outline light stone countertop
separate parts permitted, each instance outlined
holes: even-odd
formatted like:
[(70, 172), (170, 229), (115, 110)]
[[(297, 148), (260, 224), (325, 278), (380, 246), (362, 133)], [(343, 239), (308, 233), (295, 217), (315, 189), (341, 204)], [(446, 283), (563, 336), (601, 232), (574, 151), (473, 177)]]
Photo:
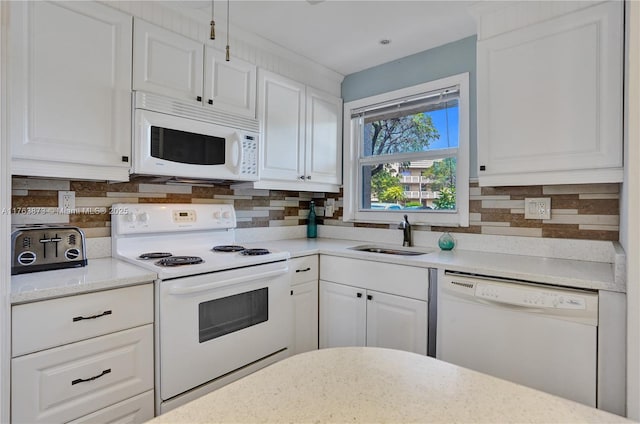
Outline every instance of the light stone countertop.
[[(248, 247), (266, 247), (290, 252), (292, 258), (316, 254), (324, 254), (412, 266), (442, 268), (450, 270), (577, 288), (626, 292), (626, 285), (615, 280), (614, 265), (610, 263), (550, 258), (455, 249), (449, 252), (427, 249), (430, 253), (418, 256), (402, 256), (354, 251), (350, 247), (368, 244), (381, 244), (355, 240), (323, 238), (312, 239), (296, 238), (242, 244)], [(11, 303), (16, 304), (138, 284), (156, 279), (155, 273), (114, 258), (94, 258), (84, 267), (15, 275), (11, 277)], [(387, 246), (397, 249), (402, 247), (395, 244)], [(421, 250), (426, 248), (416, 247)]]
[(317, 350), (293, 356), (254, 373), (154, 419), (148, 423), (213, 423), (217, 422), (252, 423), (264, 422), (365, 423), (379, 422), (480, 423), (610, 423), (632, 422), (625, 418), (552, 395), (418, 354), (388, 349), (355, 347)]
[[(321, 238), (313, 239), (304, 239), (279, 240), (258, 243), (254, 245), (289, 251), (292, 258), (315, 254), (324, 254), (412, 266), (442, 268), (456, 271), (500, 277), (575, 288), (621, 292), (626, 292), (626, 285), (615, 280), (614, 264), (603, 262), (597, 262), (495, 253), (455, 249), (448, 252), (431, 248), (428, 254), (416, 256), (404, 256), (354, 251), (350, 247), (369, 244), (384, 245), (380, 243), (371, 243), (353, 240), (325, 239)], [(396, 249), (402, 249), (401, 245), (386, 245)]]
[(139, 284), (152, 281), (157, 277), (155, 273), (122, 261), (111, 258), (101, 258), (97, 259), (89, 259), (87, 266), (83, 267), (37, 272), (11, 276), (11, 304), (23, 303), (108, 289)]

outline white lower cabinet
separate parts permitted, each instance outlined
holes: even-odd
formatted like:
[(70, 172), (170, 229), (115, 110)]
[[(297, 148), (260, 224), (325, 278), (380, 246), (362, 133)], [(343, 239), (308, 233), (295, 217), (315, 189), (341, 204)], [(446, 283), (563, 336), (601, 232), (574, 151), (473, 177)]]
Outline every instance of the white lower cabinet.
[(70, 424), (127, 424), (140, 423), (151, 419), (154, 415), (154, 393), (152, 389), (142, 394), (105, 408), (76, 420), (71, 421)]
[(333, 283), (320, 280), (320, 348), (351, 346), (366, 346), (366, 306), (364, 294), (366, 290), (356, 287)]
[[(143, 422), (154, 417), (154, 365), (153, 288), (152, 283), (138, 286), (116, 289), (14, 306), (13, 332), (20, 335), (20, 339), (42, 339), (41, 343), (17, 344), (11, 363), (11, 419), (13, 423), (55, 423), (76, 420), (80, 422)], [(46, 331), (36, 331), (32, 322), (41, 322)], [(31, 318), (22, 317), (21, 311), (33, 311)], [(52, 347), (54, 338), (58, 342)], [(123, 321), (123, 316), (131, 318)]]
[(305, 257), (291, 259), (289, 265), (292, 275), (291, 295), (293, 299), (293, 305), (294, 315), (292, 355), (318, 349), (318, 255), (312, 255)]
[(320, 307), (319, 336), (321, 348), (347, 346), (372, 346), (404, 350), (426, 355), (428, 341), (428, 269), (422, 268), (322, 255), (320, 262)]

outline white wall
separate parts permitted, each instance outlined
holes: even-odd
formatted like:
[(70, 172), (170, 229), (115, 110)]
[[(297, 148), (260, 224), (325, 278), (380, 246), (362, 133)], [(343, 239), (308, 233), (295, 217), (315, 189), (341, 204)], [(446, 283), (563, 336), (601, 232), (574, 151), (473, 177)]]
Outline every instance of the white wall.
[(640, 71), (640, 1), (627, 1), (627, 53), (626, 98), (627, 104), (626, 116), (627, 127), (625, 149), (625, 182), (623, 186), (621, 209), (621, 242), (626, 252), (627, 260), (627, 415), (634, 420), (640, 420), (640, 264), (638, 260), (640, 256)]
[(6, 108), (5, 101), (5, 64), (4, 55), (6, 51), (6, 2), (1, 2), (0, 7), (0, 128), (0, 377), (0, 422), (9, 422), (9, 398), (10, 381), (8, 377), (10, 373), (10, 303), (9, 299), (10, 289), (10, 214), (2, 209), (10, 207), (10, 179), (8, 143), (6, 137), (5, 112)]

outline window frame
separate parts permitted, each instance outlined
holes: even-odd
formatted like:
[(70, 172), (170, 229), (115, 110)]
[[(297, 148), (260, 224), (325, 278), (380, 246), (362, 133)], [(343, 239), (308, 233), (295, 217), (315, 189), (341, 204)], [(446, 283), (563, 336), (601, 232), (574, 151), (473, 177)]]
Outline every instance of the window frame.
[[(344, 143), (343, 182), (344, 186), (343, 209), (343, 222), (394, 223), (401, 221), (406, 213), (410, 222), (414, 224), (440, 226), (469, 227), (469, 146), (470, 142), (469, 125), (469, 73), (459, 74), (345, 103), (343, 113), (343, 137)], [(352, 111), (377, 104), (450, 87), (455, 85), (459, 86), (458, 113), (459, 120), (456, 177), (456, 211), (436, 210), (424, 210), (420, 212), (412, 212), (405, 210), (394, 212), (385, 212), (377, 210), (361, 210), (359, 205), (362, 189), (362, 179), (360, 161), (360, 155), (363, 144), (358, 130), (360, 126), (353, 123)], [(408, 158), (416, 153), (406, 153)]]

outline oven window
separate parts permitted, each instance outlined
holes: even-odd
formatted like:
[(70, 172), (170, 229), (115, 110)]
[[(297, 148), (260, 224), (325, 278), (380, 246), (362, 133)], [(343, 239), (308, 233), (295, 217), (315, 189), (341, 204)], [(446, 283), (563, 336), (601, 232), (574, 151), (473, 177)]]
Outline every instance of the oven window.
[(223, 298), (204, 302), (199, 304), (199, 341), (200, 343), (264, 322), (268, 320), (268, 289), (267, 287)]
[(151, 155), (156, 158), (174, 162), (199, 165), (220, 165), (225, 163), (225, 138), (192, 133), (176, 130), (151, 126)]

